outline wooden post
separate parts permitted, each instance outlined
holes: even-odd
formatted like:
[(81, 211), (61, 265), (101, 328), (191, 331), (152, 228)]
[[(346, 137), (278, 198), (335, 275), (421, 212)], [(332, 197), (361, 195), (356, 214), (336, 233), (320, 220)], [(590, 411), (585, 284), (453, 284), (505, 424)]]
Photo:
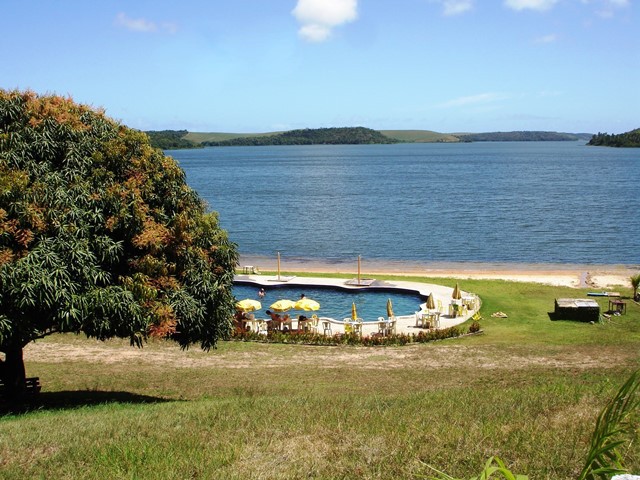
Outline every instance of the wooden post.
[(277, 252), (277, 271), (278, 281), (280, 281), (280, 252)]

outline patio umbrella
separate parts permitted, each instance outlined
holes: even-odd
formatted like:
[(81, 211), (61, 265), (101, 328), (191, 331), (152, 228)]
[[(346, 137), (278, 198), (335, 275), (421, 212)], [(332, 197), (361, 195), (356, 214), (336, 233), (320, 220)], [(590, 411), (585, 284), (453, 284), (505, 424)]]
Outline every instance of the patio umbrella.
[(319, 309), (321, 305), (316, 301), (305, 297), (298, 300), (293, 307), (297, 310), (311, 311), (315, 311)]
[(387, 316), (390, 318), (394, 316), (394, 315), (391, 298), (390, 300), (390, 297), (387, 301), (386, 307), (387, 311)]
[(287, 311), (295, 307), (295, 302), (285, 299), (281, 299), (272, 304), (269, 308), (273, 310), (278, 312), (282, 312)]
[(428, 310), (435, 310), (435, 302), (432, 293), (430, 293), (427, 299), (426, 306)]
[(351, 316), (352, 320), (356, 321), (358, 317), (357, 315), (357, 311), (355, 302), (353, 302), (352, 305), (351, 312)]
[(455, 300), (459, 300), (462, 298), (458, 283), (456, 283), (455, 287), (452, 294), (452, 298)]
[(245, 299), (238, 301), (235, 305), (236, 309), (245, 312), (250, 312), (259, 310), (263, 307), (259, 301), (252, 299)]

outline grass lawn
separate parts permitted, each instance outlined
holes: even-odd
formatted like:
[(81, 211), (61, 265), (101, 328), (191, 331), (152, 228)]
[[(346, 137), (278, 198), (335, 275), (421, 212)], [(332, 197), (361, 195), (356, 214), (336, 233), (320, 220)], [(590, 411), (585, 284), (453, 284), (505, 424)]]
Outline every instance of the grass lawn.
[[(484, 335), (399, 347), (318, 346), (224, 342), (215, 351), (181, 350), (171, 343), (152, 341), (140, 351), (119, 340), (100, 342), (73, 335), (55, 335), (30, 345), (25, 352), (28, 376), (39, 376), (44, 388), (31, 412), (0, 416), (0, 479), (169, 479), (426, 478), (433, 473), (427, 464), (458, 478), (478, 474), (487, 458), (497, 454), (511, 470), (534, 479), (572, 479), (580, 472), (598, 412), (632, 372), (640, 367), (640, 307), (627, 298), (627, 314), (599, 324), (549, 320), (556, 297), (584, 297), (587, 291), (516, 282), (459, 280), (462, 289), (481, 295)], [(636, 441), (626, 451), (632, 472), (640, 473), (640, 447)], [(454, 286), (456, 280), (423, 279), (417, 280)], [(489, 316), (497, 310), (509, 314), (507, 320)], [(606, 311), (607, 298), (596, 298)], [(631, 289), (617, 289), (628, 298)]]

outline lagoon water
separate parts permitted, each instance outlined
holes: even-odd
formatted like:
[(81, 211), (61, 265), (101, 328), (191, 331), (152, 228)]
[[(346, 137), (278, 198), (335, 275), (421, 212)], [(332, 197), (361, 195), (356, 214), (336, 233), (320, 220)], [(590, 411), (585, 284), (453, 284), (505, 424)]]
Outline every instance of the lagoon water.
[(274, 256), (278, 250), (285, 257), (351, 262), (358, 254), (368, 259), (428, 262), (479, 262), (587, 264), (640, 264), (640, 149), (621, 149), (585, 146), (583, 142), (488, 142), (457, 144), (341, 145), (246, 147), (228, 147), (167, 151), (186, 171), (188, 183), (220, 214), (220, 221), (243, 255)]

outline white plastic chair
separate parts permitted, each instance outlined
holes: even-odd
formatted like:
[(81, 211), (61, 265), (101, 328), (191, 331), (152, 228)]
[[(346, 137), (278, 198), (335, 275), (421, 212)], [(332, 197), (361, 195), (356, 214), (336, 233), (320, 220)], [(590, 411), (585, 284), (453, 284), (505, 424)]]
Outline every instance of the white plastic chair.
[(322, 319), (321, 319), (323, 327), (323, 333), (326, 337), (326, 335), (332, 336), (331, 322), (328, 318), (324, 318)]

